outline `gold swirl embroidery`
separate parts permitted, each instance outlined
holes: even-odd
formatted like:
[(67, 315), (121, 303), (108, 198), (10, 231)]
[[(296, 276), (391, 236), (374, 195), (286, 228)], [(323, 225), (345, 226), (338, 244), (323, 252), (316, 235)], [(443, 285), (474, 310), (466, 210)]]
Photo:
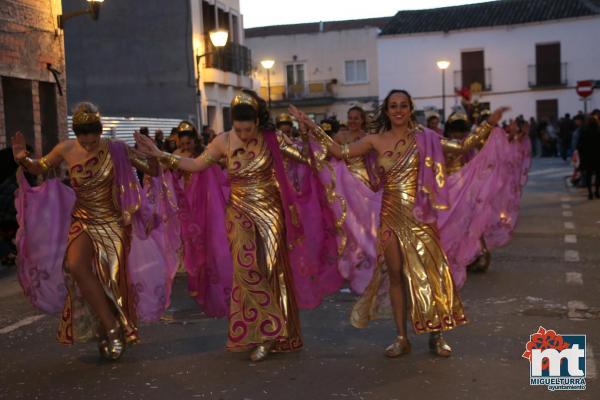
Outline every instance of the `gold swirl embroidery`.
[(435, 179), (438, 186), (438, 187), (443, 188), (445, 185), (445, 178), (444, 167), (442, 163), (438, 162), (437, 161), (435, 170), (436, 175)]

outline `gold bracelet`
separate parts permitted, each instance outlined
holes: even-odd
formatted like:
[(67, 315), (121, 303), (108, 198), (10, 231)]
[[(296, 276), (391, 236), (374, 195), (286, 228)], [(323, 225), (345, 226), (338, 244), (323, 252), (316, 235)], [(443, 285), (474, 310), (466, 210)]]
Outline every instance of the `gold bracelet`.
[(348, 160), (349, 156), (349, 150), (350, 152), (349, 146), (347, 143), (342, 145), (341, 146), (341, 151), (342, 159), (344, 160)]
[(159, 161), (167, 167), (167, 168), (172, 169), (177, 169), (179, 165), (181, 159), (182, 158), (178, 156), (167, 152), (162, 152), (162, 153), (159, 157)]

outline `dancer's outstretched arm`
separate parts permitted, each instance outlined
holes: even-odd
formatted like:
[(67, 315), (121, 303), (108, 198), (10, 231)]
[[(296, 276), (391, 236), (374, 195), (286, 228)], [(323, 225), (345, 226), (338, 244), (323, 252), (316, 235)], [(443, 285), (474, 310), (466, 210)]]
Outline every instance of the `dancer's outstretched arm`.
[(294, 106), (290, 105), (288, 110), (300, 123), (304, 123), (311, 131), (317, 140), (328, 149), (329, 153), (336, 158), (341, 159), (347, 159), (353, 157), (364, 155), (375, 148), (374, 147), (371, 136), (366, 136), (354, 143), (342, 145), (336, 142), (323, 131), (322, 128), (313, 121), (303, 112), (298, 109)]
[(52, 168), (59, 166), (64, 159), (63, 154), (65, 142), (62, 142), (58, 144), (45, 156), (38, 160), (30, 158), (26, 148), (26, 140), (24, 135), (18, 130), (12, 138), (12, 147), (14, 160), (20, 165), (29, 173), (35, 175), (43, 174)]
[(494, 111), (487, 120), (477, 127), (474, 133), (470, 134), (463, 140), (459, 141), (446, 138), (442, 138), (441, 142), (444, 153), (449, 154), (457, 154), (455, 153), (465, 154), (472, 150), (481, 149), (489, 137), (494, 126), (496, 126), (500, 121), (504, 112), (505, 112), (511, 109), (507, 107), (500, 107)]
[(171, 169), (178, 169), (190, 172), (197, 172), (202, 171), (208, 168), (213, 164), (217, 164), (220, 159), (226, 155), (226, 138), (227, 134), (218, 135), (207, 147), (201, 155), (195, 158), (181, 157), (159, 150), (152, 139), (146, 136), (139, 134), (134, 134), (139, 151), (149, 157), (154, 157), (160, 160), (161, 163)]

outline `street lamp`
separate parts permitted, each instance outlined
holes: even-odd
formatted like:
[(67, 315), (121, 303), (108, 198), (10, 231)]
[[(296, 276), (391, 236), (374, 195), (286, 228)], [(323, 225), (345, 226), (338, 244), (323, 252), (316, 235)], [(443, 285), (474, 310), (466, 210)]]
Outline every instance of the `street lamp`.
[(270, 76), (270, 70), (274, 65), (275, 61), (271, 59), (266, 59), (261, 61), (261, 65), (266, 69), (267, 73), (268, 93), (268, 104), (270, 110), (271, 108), (271, 97)]
[(445, 124), (445, 70), (450, 66), (450, 62), (445, 60), (441, 60), (436, 62), (438, 67), (442, 72), (442, 119)]
[[(198, 99), (197, 116), (198, 129), (201, 130), (202, 128), (202, 118), (201, 95), (201, 83), (200, 74), (201, 70), (200, 65), (201, 58), (210, 55), (214, 53), (213, 51), (202, 54), (197, 54), (196, 57), (197, 83), (197, 97)], [(228, 31), (220, 29), (222, 30), (214, 30), (209, 32), (209, 37), (212, 44), (217, 49), (225, 46), (227, 42), (228, 38)], [(198, 51), (196, 48), (195, 50), (197, 53)]]
[(87, 0), (88, 4), (88, 8), (86, 9), (73, 12), (61, 15), (58, 16), (58, 25), (59, 29), (64, 29), (64, 25), (66, 21), (74, 17), (87, 14), (91, 16), (92, 20), (96, 21), (99, 19), (100, 7), (104, 0)]

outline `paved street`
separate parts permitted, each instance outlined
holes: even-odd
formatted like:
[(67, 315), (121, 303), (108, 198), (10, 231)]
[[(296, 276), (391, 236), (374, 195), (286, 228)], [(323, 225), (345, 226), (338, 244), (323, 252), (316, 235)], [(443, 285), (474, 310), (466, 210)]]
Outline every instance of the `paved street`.
[[(354, 296), (343, 292), (327, 300), (320, 308), (301, 313), (306, 348), (299, 353), (274, 356), (263, 363), (252, 364), (245, 355), (224, 352), (226, 321), (205, 318), (185, 296), (185, 283), (178, 280), (172, 312), (161, 323), (141, 326), (142, 343), (130, 349), (119, 363), (100, 362), (94, 344), (64, 347), (53, 342), (58, 320), (49, 316), (40, 317), (21, 294), (14, 271), (0, 270), (0, 399), (7, 399), (316, 399), (413, 399), (424, 398), (447, 399), (600, 399), (599, 365), (592, 353), (600, 353), (600, 251), (598, 246), (600, 234), (600, 200), (588, 201), (583, 191), (569, 188), (564, 179), (572, 171), (559, 159), (536, 159), (522, 203), (522, 212), (516, 234), (509, 246), (494, 252), (490, 271), (485, 274), (471, 274), (462, 293), (470, 323), (446, 335), (456, 354), (449, 359), (436, 358), (427, 351), (427, 336), (411, 337), (413, 353), (399, 359), (385, 359), (383, 349), (395, 338), (391, 320), (377, 321), (363, 331), (349, 326), (348, 317)], [(587, 334), (587, 390), (583, 392), (550, 392), (543, 386), (529, 386), (529, 363), (520, 356), (529, 337), (540, 325), (567, 334)]]

